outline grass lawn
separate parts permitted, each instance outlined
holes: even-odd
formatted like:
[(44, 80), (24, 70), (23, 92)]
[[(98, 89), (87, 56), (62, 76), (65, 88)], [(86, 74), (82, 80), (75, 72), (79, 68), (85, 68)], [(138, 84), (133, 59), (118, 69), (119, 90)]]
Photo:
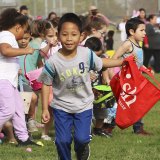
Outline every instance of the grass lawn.
[[(158, 102), (143, 119), (143, 122), (145, 123), (145, 127), (146, 128), (144, 129), (154, 134), (151, 136), (142, 136), (134, 135), (132, 132), (132, 127), (129, 128), (124, 130), (120, 130), (117, 126), (113, 132), (113, 137), (111, 138), (97, 137), (93, 137), (93, 138), (90, 144), (91, 152), (90, 160), (160, 160), (160, 102)], [(45, 147), (32, 147), (32, 152), (26, 152), (26, 147), (18, 147), (12, 146), (6, 143), (0, 145), (0, 160), (57, 160), (56, 148), (53, 142), (44, 142), (43, 140), (44, 146)], [(33, 136), (36, 141), (40, 140), (41, 133), (40, 129), (39, 132), (33, 134)], [(54, 130), (52, 129), (50, 134), (54, 137)], [(75, 160), (74, 152), (72, 152), (73, 158), (73, 160)], [(160, 79), (160, 75), (156, 75), (157, 79)]]

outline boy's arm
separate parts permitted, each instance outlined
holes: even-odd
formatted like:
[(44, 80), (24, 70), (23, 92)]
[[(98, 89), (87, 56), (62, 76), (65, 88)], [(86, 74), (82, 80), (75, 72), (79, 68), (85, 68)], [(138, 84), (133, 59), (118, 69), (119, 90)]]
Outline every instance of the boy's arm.
[(124, 54), (128, 52), (131, 52), (132, 50), (132, 46), (130, 41), (125, 41), (117, 50), (113, 56), (112, 58), (114, 59), (118, 59), (122, 57), (123, 55)]
[(50, 114), (48, 110), (48, 106), (49, 96), (50, 90), (50, 86), (43, 84), (42, 89), (42, 93), (41, 91), (42, 95), (42, 123), (47, 123), (50, 119)]
[[(125, 41), (117, 50), (115, 54), (113, 55), (112, 59), (108, 59), (109, 62), (108, 63), (109, 66), (107, 67), (110, 67), (109, 72), (108, 70), (110, 77), (111, 79), (114, 75), (114, 68), (110, 68), (113, 67), (121, 66), (123, 62), (123, 60), (122, 55), (127, 52), (131, 51), (132, 49), (131, 43), (129, 41)], [(106, 61), (105, 63), (107, 63)]]
[(106, 58), (102, 58), (103, 67), (105, 67), (109, 68), (114, 67), (121, 66), (123, 62), (123, 59), (114, 59)]

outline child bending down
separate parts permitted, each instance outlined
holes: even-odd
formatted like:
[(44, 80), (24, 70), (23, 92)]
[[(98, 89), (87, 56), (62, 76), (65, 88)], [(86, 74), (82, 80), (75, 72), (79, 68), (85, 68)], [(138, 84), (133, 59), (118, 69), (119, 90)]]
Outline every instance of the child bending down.
[(100, 71), (104, 67), (112, 67), (119, 66), (123, 63), (121, 59), (111, 60), (113, 59), (99, 58), (94, 52), (92, 56), (89, 49), (84, 47), (78, 46), (80, 42), (82, 30), (82, 25), (81, 21), (77, 15), (73, 13), (67, 13), (62, 16), (59, 22), (58, 27), (58, 38), (62, 44), (62, 48), (46, 61), (43, 71), (39, 78), (39, 80), (43, 83), (42, 92), (42, 122), (47, 123), (50, 118), (50, 114), (48, 110), (48, 101), (50, 89), (51, 84), (53, 87), (54, 97), (51, 103), (51, 106), (53, 110), (54, 119), (55, 127), (55, 143), (57, 148), (58, 154), (60, 160), (71, 160), (71, 147), (72, 139), (74, 139), (74, 149), (78, 160), (87, 160), (89, 156), (89, 144), (91, 137), (91, 128), (92, 112), (94, 96), (92, 90), (89, 70), (90, 64), (90, 58), (93, 57), (94, 66), (94, 70)]

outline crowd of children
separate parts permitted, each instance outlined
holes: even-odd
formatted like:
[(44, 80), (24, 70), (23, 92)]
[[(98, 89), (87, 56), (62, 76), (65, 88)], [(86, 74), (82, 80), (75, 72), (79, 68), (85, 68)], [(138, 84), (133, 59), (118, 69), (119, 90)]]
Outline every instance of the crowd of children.
[[(107, 25), (104, 16), (97, 13), (87, 18), (80, 17), (73, 13), (66, 13), (60, 18), (53, 12), (50, 13), (47, 19), (28, 20), (27, 16), (13, 8), (2, 11), (0, 18), (0, 132), (2, 132), (7, 136), (9, 143), (15, 143), (19, 146), (34, 145), (39, 145), (32, 140), (30, 136), (32, 132), (38, 131), (38, 127), (42, 127), (42, 132), (41, 139), (50, 141), (53, 137), (49, 137), (49, 130), (53, 121), (55, 130), (55, 142), (57, 149), (59, 158), (62, 160), (66, 159), (71, 160), (71, 151), (72, 137), (74, 140), (74, 148), (78, 160), (87, 160), (90, 154), (89, 147), (89, 143), (91, 139), (91, 135), (110, 137), (112, 136), (112, 130), (115, 126), (116, 102), (114, 98), (109, 84), (112, 77), (115, 73), (114, 67), (122, 66), (123, 58), (128, 56), (134, 52), (138, 60), (137, 67), (143, 65), (143, 56), (142, 49), (139, 44), (139, 41), (143, 41), (145, 34), (145, 25), (143, 21), (137, 18), (132, 18), (125, 23), (126, 28), (127, 38), (111, 59), (105, 52), (107, 50), (114, 50), (114, 40), (113, 39), (114, 31), (111, 30), (107, 32)], [(18, 76), (22, 76), (23, 87), (24, 91), (32, 94), (30, 106), (27, 116), (24, 113), (24, 107), (18, 84)], [(26, 73), (37, 69), (42, 67), (42, 72), (37, 80), (42, 84), (42, 88), (38, 90), (34, 90), (31, 86), (31, 82), (26, 78)], [(36, 113), (38, 108), (39, 94), (42, 100), (42, 124), (38, 124), (36, 120)], [(146, 133), (143, 129), (143, 124), (140, 119), (133, 127), (135, 133)], [(110, 96), (102, 101), (99, 100), (109, 92)], [(93, 128), (91, 133), (92, 121), (93, 123)], [(23, 7), (21, 8), (27, 10), (28, 8)], [(97, 89), (98, 85), (102, 89)], [(73, 138), (72, 135), (74, 129)]]

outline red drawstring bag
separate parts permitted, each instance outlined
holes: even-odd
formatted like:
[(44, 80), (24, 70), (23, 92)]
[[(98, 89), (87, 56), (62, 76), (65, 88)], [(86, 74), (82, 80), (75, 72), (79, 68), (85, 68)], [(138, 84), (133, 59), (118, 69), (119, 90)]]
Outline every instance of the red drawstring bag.
[(115, 120), (117, 125), (122, 129), (124, 129), (132, 125), (144, 116), (154, 105), (160, 98), (160, 89), (159, 89), (155, 86), (146, 78), (142, 75), (142, 71), (146, 73), (159, 85), (159, 83), (157, 82), (152, 74), (146, 68), (142, 67), (139, 70), (134, 60), (134, 56), (130, 56), (125, 59), (122, 66), (121, 72), (117, 73), (112, 79), (110, 83), (113, 93), (117, 101), (118, 105), (116, 114), (116, 118)]

